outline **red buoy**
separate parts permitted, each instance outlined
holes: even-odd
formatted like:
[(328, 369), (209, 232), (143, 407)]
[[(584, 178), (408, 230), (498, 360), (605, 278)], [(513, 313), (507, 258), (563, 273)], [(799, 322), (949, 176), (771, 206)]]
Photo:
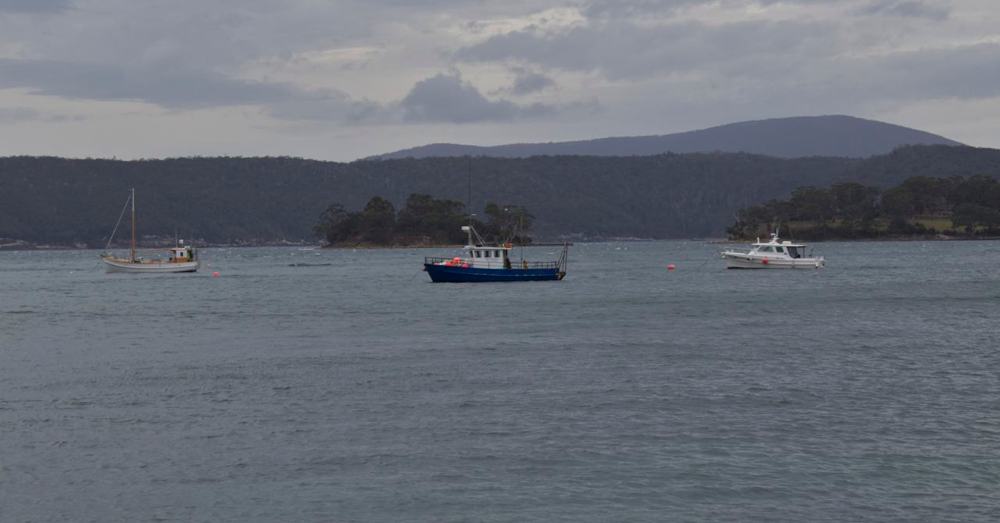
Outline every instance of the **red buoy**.
[(217, 271), (213, 272), (212, 273), (212, 277), (215, 278), (219, 277), (220, 275), (221, 274)]
[(668, 272), (669, 271), (674, 271), (676, 268), (675, 264), (671, 264), (673, 263), (667, 265)]
[(762, 260), (762, 264), (765, 265), (767, 265), (769, 262), (767, 258), (763, 258)]

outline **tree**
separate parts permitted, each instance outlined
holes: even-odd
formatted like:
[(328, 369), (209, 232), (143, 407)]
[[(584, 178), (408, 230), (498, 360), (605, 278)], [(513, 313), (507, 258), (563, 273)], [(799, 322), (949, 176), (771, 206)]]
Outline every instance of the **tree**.
[(376, 196), (369, 200), (362, 212), (360, 213), (359, 238), (362, 242), (369, 242), (379, 244), (387, 244), (391, 243), (395, 231), (396, 219), (395, 209), (391, 202), (380, 197)]
[(428, 194), (415, 194), (409, 196), (404, 207), (399, 213), (397, 219), (397, 231), (404, 235), (424, 237), (434, 243), (461, 243), (463, 237), (461, 226), (465, 224), (467, 220), (464, 204), (455, 200), (435, 199)]
[(905, 218), (915, 214), (915, 203), (914, 196), (906, 187), (901, 185), (887, 190), (882, 193), (880, 204), (881, 211), (894, 219), (900, 219), (905, 221)]
[(964, 227), (965, 231), (970, 234), (974, 233), (977, 226), (982, 226), (988, 229), (993, 229), (1000, 225), (1000, 209), (998, 209), (976, 203), (960, 203), (955, 208), (952, 218), (953, 224), (959, 227)]
[(323, 238), (330, 244), (336, 244), (347, 240), (353, 237), (356, 233), (356, 220), (355, 216), (345, 210), (342, 205), (338, 203), (334, 203), (327, 207), (319, 217), (319, 222), (314, 227), (315, 234)]
[(877, 188), (865, 186), (858, 183), (849, 182), (836, 184), (830, 187), (830, 193), (832, 198), (835, 215), (841, 220), (858, 224), (866, 224), (872, 221), (878, 214), (878, 200), (879, 192)]
[(813, 187), (801, 187), (794, 190), (789, 202), (792, 209), (790, 220), (813, 221), (821, 225), (834, 217), (835, 207), (830, 191)]
[(900, 189), (909, 193), (912, 198), (912, 212), (916, 215), (947, 215), (951, 209), (949, 198), (953, 184), (956, 183), (954, 179), (935, 178), (924, 176), (915, 176), (907, 179), (900, 185)]

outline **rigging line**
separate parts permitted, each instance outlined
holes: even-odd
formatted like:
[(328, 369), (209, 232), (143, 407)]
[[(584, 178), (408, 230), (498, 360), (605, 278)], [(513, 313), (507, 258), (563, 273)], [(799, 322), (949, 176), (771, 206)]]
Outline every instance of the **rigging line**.
[(122, 219), (127, 209), (132, 197), (131, 193), (124, 205), (120, 215), (106, 245), (105, 250), (106, 252), (109, 248), (119, 227)]

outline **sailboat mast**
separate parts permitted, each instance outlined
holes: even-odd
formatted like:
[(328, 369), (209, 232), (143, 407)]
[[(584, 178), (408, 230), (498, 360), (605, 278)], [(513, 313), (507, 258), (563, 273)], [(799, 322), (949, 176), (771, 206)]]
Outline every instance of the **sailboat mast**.
[(130, 255), (130, 261), (136, 261), (136, 224), (135, 201), (135, 193), (134, 188), (131, 188), (131, 193), (130, 197), (131, 201), (131, 232)]

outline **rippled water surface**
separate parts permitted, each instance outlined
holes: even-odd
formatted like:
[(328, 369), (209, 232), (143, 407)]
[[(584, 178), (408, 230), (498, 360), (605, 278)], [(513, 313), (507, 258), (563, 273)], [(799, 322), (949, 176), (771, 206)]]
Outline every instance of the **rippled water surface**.
[[(451, 250), (204, 249), (205, 270), (193, 275), (106, 275), (91, 251), (0, 253), (0, 521), (796, 521), (857, 520), (996, 521), (1000, 512), (1000, 242), (825, 243), (817, 246), (829, 265), (820, 271), (725, 271), (716, 253), (722, 246), (699, 242), (577, 244), (571, 251), (569, 276), (562, 282), (433, 285), (419, 269), (423, 255), (450, 255)], [(535, 248), (534, 258), (556, 258), (553, 249)]]

